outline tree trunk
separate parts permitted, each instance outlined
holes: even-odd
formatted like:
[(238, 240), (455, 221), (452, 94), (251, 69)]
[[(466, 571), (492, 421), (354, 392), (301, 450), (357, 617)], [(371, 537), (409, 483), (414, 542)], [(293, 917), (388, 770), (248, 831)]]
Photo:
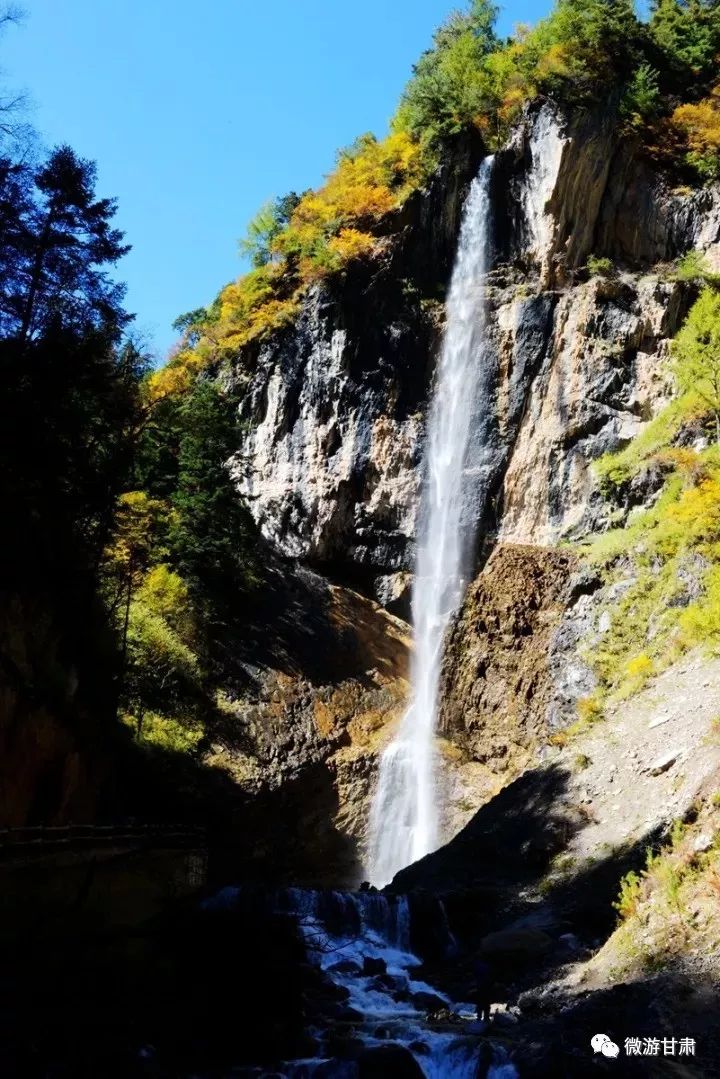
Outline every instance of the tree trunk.
[(36, 301), (42, 278), (45, 258), (48, 248), (48, 243), (56, 212), (56, 208), (53, 202), (49, 209), (41, 235), (38, 241), (38, 246), (34, 260), (29, 289), (20, 331), (20, 339), (23, 345), (26, 341), (32, 324)]
[(130, 611), (132, 596), (132, 588), (134, 572), (134, 560), (131, 558), (128, 565), (128, 571), (123, 628), (121, 654), (123, 683), (124, 682), (127, 662), (127, 651)]

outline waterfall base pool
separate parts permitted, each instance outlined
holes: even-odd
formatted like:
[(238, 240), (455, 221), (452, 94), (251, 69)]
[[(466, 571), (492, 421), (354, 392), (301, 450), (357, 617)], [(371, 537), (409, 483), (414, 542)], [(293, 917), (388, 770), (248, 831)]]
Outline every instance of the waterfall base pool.
[[(296, 1079), (361, 1079), (366, 1076), (388, 1075), (388, 1050), (397, 1055), (397, 1076), (424, 1076), (428, 1079), (512, 1079), (518, 1074), (503, 1049), (487, 1039), (485, 1024), (477, 1022), (475, 1003), (452, 1001), (447, 994), (427, 983), (420, 975), (421, 960), (411, 951), (411, 922), (409, 898), (372, 892), (319, 891), (293, 888), (273, 892), (268, 898), (274, 909), (295, 919), (311, 963), (321, 970), (339, 999), (335, 1016), (313, 1025), (309, 1031), (319, 1048), (312, 1058), (285, 1062), (270, 1074)], [(209, 908), (231, 908), (241, 903), (242, 890), (228, 887), (204, 904)], [(448, 950), (455, 944), (439, 916), (440, 931), (445, 933)]]

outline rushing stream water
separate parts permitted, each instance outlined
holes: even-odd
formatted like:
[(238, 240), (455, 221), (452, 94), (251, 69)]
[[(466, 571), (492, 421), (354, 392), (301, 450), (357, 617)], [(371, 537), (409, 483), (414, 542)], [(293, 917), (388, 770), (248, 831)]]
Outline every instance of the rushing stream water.
[[(290, 1079), (355, 1079), (358, 1074), (358, 1051), (395, 1047), (410, 1053), (428, 1079), (516, 1079), (517, 1073), (503, 1049), (482, 1039), (484, 1024), (477, 1022), (474, 1003), (454, 1003), (445, 993), (424, 981), (417, 972), (422, 962), (411, 950), (411, 909), (407, 896), (391, 896), (374, 892), (350, 892), (289, 888), (268, 894), (267, 903), (275, 912), (295, 919), (310, 961), (321, 969), (344, 1002), (339, 1016), (309, 1030), (321, 1050), (311, 1058), (287, 1062), (272, 1075), (282, 1074)], [(232, 909), (242, 903), (243, 890), (230, 887), (204, 903), (205, 907)], [(435, 935), (449, 952), (455, 947), (439, 900), (436, 905)], [(349, 1050), (339, 1055), (333, 1049), (335, 1028), (340, 1027)], [(362, 1075), (374, 1074), (369, 1062)]]
[(482, 462), (472, 453), (486, 348), (484, 279), (489, 263), (489, 190), (493, 158), (485, 159), (466, 200), (447, 304), (447, 321), (428, 421), (424, 490), (422, 498), (412, 607), (414, 646), (411, 702), (398, 731), (381, 758), (377, 788), (371, 812), (368, 877), (378, 888), (387, 884), (399, 870), (436, 848), (438, 831), (438, 809), (434, 770), (434, 741), (443, 640), (449, 622), (462, 600), (476, 526), (478, 488), (483, 472)]

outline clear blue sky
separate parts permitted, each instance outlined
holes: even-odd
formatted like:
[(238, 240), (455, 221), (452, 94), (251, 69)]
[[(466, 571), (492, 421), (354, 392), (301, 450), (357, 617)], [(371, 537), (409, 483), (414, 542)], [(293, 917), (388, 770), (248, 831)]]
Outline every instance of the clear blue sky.
[[(0, 46), (5, 82), (28, 91), (33, 104), (30, 118), (48, 146), (63, 141), (99, 164), (99, 193), (119, 198), (118, 220), (134, 250), (122, 261), (120, 275), (128, 284), (128, 305), (161, 359), (174, 338), (170, 326), (177, 314), (210, 302), (221, 286), (244, 270), (236, 245), (254, 211), (269, 197), (317, 185), (333, 165), (335, 151), (368, 129), (382, 135), (413, 63), (430, 41), (432, 32), (458, 0), (207, 0), (21, 0), (25, 23), (8, 31)], [(500, 30), (506, 34), (516, 22), (534, 21), (549, 9), (551, 0), (511, 0), (501, 14)]]

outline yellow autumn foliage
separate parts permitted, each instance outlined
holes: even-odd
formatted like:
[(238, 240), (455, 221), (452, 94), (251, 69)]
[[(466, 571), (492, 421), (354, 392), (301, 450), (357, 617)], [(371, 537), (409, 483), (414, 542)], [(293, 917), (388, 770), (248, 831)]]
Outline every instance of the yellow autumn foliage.
[(716, 473), (684, 491), (678, 502), (668, 507), (665, 524), (668, 529), (674, 525), (686, 543), (700, 544), (717, 543), (720, 539), (720, 476)]
[(222, 289), (207, 320), (198, 327), (200, 340), (193, 349), (184, 349), (150, 379), (150, 401), (186, 391), (204, 364), (228, 350), (235, 350), (290, 321), (297, 312), (302, 294), (306, 286), (352, 261), (370, 254), (376, 242), (370, 230), (381, 217), (402, 203), (424, 176), (419, 145), (405, 132), (395, 132), (380, 141), (367, 134), (339, 156), (337, 166), (321, 187), (302, 196), (288, 223), (271, 241), (271, 261), (255, 268)]
[[(365, 135), (349, 150), (340, 155), (337, 166), (321, 188), (304, 196), (295, 210), (288, 226), (274, 241), (274, 249), (278, 254), (299, 256), (321, 268), (333, 269), (324, 257), (330, 239), (346, 230), (361, 231), (360, 226), (365, 229), (402, 202), (422, 179), (423, 169), (419, 145), (404, 131), (397, 131), (380, 141), (371, 136)], [(351, 250), (354, 244), (360, 256), (366, 254), (369, 246), (348, 238), (339, 245), (348, 257), (352, 257)], [(306, 262), (304, 270), (312, 272), (312, 267)]]
[(118, 500), (113, 540), (105, 552), (105, 561), (109, 572), (115, 575), (135, 574), (145, 566), (151, 552), (157, 545), (158, 535), (166, 528), (171, 510), (165, 501), (150, 497), (145, 491), (135, 490), (123, 493)]
[(184, 349), (171, 358), (165, 365), (150, 375), (147, 384), (147, 390), (148, 400), (151, 405), (167, 397), (182, 395), (189, 390), (203, 364), (202, 353), (195, 350)]
[(342, 266), (353, 259), (365, 257), (371, 253), (377, 240), (371, 234), (352, 228), (342, 228), (338, 234), (329, 240), (328, 247), (332, 255), (336, 256)]
[(687, 159), (705, 178), (712, 179), (720, 177), (720, 82), (714, 86), (709, 95), (696, 103), (679, 105), (672, 114), (671, 123), (683, 136), (687, 146)]

